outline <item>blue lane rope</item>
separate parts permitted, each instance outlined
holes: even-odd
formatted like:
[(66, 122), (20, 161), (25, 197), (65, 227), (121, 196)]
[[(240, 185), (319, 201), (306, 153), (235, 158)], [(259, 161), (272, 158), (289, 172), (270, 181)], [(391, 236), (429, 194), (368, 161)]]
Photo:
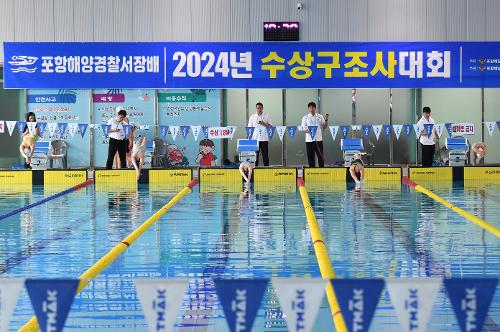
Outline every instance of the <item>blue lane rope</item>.
[(71, 192), (78, 190), (94, 182), (90, 179), (86, 181), (77, 185), (55, 194), (47, 197), (39, 201), (35, 202), (14, 210), (2, 215), (0, 215), (0, 221), (4, 219), (8, 218), (19, 213), (45, 203), (49, 201), (60, 197)]

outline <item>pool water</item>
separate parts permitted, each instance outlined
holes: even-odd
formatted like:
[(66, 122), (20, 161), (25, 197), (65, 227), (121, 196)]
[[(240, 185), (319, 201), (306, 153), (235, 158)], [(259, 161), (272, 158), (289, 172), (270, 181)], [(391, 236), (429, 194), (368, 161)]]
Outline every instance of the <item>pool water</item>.
[[(180, 201), (83, 290), (74, 300), (64, 331), (148, 331), (133, 282), (133, 278), (191, 278), (189, 289), (178, 315), (177, 326), (178, 331), (228, 331), (222, 309), (214, 292), (213, 278), (321, 277), (299, 192), (235, 193), (201, 193), (197, 187)], [(428, 197), (397, 183), (369, 186), (360, 191), (340, 186), (327, 188), (308, 185), (309, 197), (324, 238), (337, 278), (425, 277), (498, 277), (500, 270), (500, 241), (493, 235)], [(173, 197), (176, 193), (157, 187), (97, 187), (89, 186), (0, 221), (0, 270), (3, 277), (60, 278), (76, 278)], [(476, 183), (472, 184), (428, 183), (424, 185), (445, 199), (500, 228), (500, 184)], [(41, 186), (0, 188), (0, 211), (4, 214), (53, 194)], [(286, 331), (286, 324), (274, 290), (268, 287), (252, 331)], [(436, 299), (428, 331), (459, 331), (458, 326), (445, 292), (442, 287)], [(398, 320), (386, 290), (384, 290), (369, 331), (401, 331)], [(14, 332), (30, 319), (33, 313), (27, 294), (23, 289), (9, 327)], [(500, 322), (500, 295), (496, 292), (483, 330), (498, 331)], [(334, 331), (331, 314), (325, 296), (313, 331)]]

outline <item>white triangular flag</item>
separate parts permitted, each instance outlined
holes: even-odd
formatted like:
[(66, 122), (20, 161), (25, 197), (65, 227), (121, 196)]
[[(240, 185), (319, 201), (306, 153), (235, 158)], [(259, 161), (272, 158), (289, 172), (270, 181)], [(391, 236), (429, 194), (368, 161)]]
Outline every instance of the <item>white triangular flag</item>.
[(6, 121), (6, 125), (8, 129), (10, 137), (11, 135), (12, 137), (12, 133), (16, 125), (17, 121)]
[(230, 139), (232, 140), (237, 128), (237, 126), (229, 126), (230, 130), (231, 130), (230, 133)]
[(175, 141), (177, 135), (180, 129), (180, 126), (169, 126), (169, 129), (173, 140)]
[(257, 140), (259, 140), (259, 141), (263, 139), (264, 134), (265, 130), (263, 126), (258, 126), (256, 131), (257, 132), (256, 137), (257, 135)]
[(281, 141), (283, 141), (283, 137), (285, 133), (286, 129), (286, 126), (277, 126), (276, 129), (278, 133), (280, 140)]
[(37, 123), (35, 122), (27, 122), (26, 124), (28, 128), (29, 134), (33, 135), (35, 132)]
[(161, 280), (147, 279), (135, 279), (135, 285), (143, 311), (151, 331), (173, 331), (176, 318), (189, 283), (189, 279), (165, 279)]
[(47, 125), (49, 132), (49, 136), (52, 137), (53, 137), (56, 131), (57, 127), (57, 123), (55, 122), (49, 122)]
[(362, 128), (362, 126), (360, 125), (351, 125), (351, 129), (354, 131), (357, 130), (361, 130)]
[(398, 140), (402, 131), (402, 129), (403, 125), (393, 125), (393, 128), (396, 135), (397, 140)]
[(338, 132), (339, 130), (339, 126), (329, 126), (329, 127), (333, 140), (335, 140)]
[(289, 331), (295, 331), (308, 332), (312, 330), (318, 311), (323, 299), (326, 285), (328, 280), (316, 278), (312, 279), (292, 278), (272, 278), (272, 283), (284, 312)]
[[(492, 136), (495, 128), (495, 122), (485, 122), (488, 132), (490, 135), (491, 136)], [(11, 132), (11, 130), (8, 131)]]
[(413, 128), (415, 132), (417, 138), (421, 137), (420, 136), (421, 129), (420, 129), (418, 124), (413, 124)]
[(378, 141), (381, 132), (382, 130), (382, 125), (373, 125), (372, 127)]
[(20, 278), (0, 278), (0, 331), (8, 331), (8, 326), (17, 302), (20, 292), (24, 286), (24, 279)]
[(74, 138), (74, 135), (78, 133), (78, 123), (68, 123), (68, 130), (72, 138), (73, 136)]
[(201, 131), (201, 126), (191, 126), (191, 131), (194, 137), (194, 140), (197, 141), (199, 134)]
[(386, 285), (400, 322), (402, 327), (402, 331), (420, 332), (427, 331), (427, 324), (430, 318), (433, 306), (434, 300), (442, 282), (441, 278), (386, 278)]
[(443, 124), (445, 123), (437, 123), (439, 124), (435, 124), (435, 126), (438, 137), (439, 139), (441, 136), (445, 125)]

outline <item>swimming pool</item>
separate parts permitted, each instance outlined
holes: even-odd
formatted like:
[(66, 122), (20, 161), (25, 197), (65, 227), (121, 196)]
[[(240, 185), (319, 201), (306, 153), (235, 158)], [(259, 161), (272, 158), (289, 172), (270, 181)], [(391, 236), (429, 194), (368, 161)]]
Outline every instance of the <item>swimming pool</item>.
[[(133, 284), (135, 277), (159, 278), (188, 277), (193, 279), (177, 321), (180, 331), (227, 331), (222, 309), (215, 296), (211, 277), (235, 278), (316, 277), (320, 275), (299, 192), (258, 192), (247, 195), (236, 193), (202, 193), (197, 187), (180, 201), (76, 297), (66, 324), (66, 330), (99, 331), (148, 331)], [(398, 183), (382, 183), (357, 191), (343, 185), (318, 187), (307, 185), (310, 199), (338, 278), (426, 277), (431, 276), (462, 277), (498, 277), (500, 270), (500, 245), (496, 237), (431, 199)], [(108, 186), (89, 186), (0, 221), (0, 270), (4, 277), (58, 278), (67, 277), (76, 278), (175, 195), (160, 186)], [(429, 183), (423, 184), (445, 199), (498, 227), (500, 223), (500, 185), (476, 182), (472, 185), (460, 183)], [(40, 186), (2, 188), (0, 195), (0, 211), (10, 211), (55, 193)], [(252, 331), (287, 331), (276, 295), (268, 288)], [(428, 331), (458, 331), (459, 327), (442, 288), (435, 303)], [(388, 294), (384, 289), (370, 331), (399, 331), (400, 327)], [(26, 292), (22, 291), (10, 325), (12, 332), (23, 325), (33, 314)], [(328, 303), (325, 297), (313, 331), (334, 331)], [(496, 293), (484, 328), (499, 329), (495, 325), (500, 323), (500, 297)]]

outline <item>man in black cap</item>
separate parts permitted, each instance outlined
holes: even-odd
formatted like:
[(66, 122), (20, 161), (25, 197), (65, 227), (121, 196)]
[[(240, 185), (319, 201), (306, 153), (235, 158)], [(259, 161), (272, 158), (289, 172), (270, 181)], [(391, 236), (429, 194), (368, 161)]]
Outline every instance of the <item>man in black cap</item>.
[[(435, 151), (435, 141), (434, 143), (435, 135), (435, 129), (434, 127), (435, 123), (434, 119), (430, 117), (431, 109), (427, 106), (423, 108), (423, 114), (422, 118), (418, 121), (417, 125), (420, 132), (420, 140), (422, 151), (422, 167), (432, 167), (433, 159)], [(425, 128), (425, 124), (432, 124), (433, 126), (431, 133), (428, 136)]]

